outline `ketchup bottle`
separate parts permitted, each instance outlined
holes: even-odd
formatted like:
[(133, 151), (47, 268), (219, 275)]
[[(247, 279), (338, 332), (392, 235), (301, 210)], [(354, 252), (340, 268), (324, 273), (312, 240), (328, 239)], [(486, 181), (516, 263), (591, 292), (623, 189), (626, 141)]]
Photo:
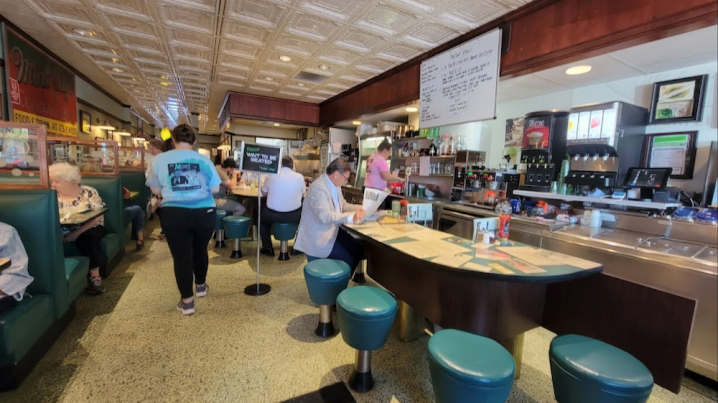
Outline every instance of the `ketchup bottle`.
[(499, 220), (498, 237), (503, 241), (508, 240), (509, 236), (509, 225), (511, 217), (512, 209), (511, 205), (508, 201), (504, 200), (497, 204), (495, 210), (499, 215)]

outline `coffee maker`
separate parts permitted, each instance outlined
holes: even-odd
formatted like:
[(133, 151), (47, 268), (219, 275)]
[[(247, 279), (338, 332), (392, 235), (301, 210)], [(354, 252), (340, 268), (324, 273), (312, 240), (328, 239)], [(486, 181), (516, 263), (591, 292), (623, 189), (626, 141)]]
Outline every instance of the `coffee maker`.
[(520, 186), (521, 190), (544, 192), (550, 191), (551, 183), (556, 180), (560, 170), (561, 162), (564, 158), (566, 147), (566, 132), (568, 124), (569, 112), (552, 110), (553, 111), (542, 111), (530, 113), (525, 116), (524, 123), (523, 145), (521, 153), (521, 163), (526, 165), (526, 174), (525, 183)]
[(575, 107), (570, 110), (567, 134), (567, 143), (566, 152), (570, 159), (569, 171), (564, 182), (577, 188), (588, 187), (592, 189), (599, 188), (605, 193), (611, 193), (614, 187), (623, 185), (628, 168), (641, 166), (642, 154), (648, 112), (645, 108), (622, 102), (605, 103)]
[(481, 166), (483, 170), (483, 164), (487, 153), (480, 151), (462, 150), (457, 153), (455, 161), (452, 191), (452, 200), (461, 200), (462, 196), (462, 193), (471, 188), (471, 181), (473, 178), (473, 167)]

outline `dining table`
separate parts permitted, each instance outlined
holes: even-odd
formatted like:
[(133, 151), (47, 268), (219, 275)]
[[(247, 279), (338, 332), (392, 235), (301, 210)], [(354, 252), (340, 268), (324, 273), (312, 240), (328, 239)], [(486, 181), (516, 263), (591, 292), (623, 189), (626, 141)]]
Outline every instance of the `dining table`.
[(105, 207), (89, 210), (72, 214), (66, 215), (60, 218), (60, 223), (62, 226), (81, 225), (103, 214), (109, 210)]

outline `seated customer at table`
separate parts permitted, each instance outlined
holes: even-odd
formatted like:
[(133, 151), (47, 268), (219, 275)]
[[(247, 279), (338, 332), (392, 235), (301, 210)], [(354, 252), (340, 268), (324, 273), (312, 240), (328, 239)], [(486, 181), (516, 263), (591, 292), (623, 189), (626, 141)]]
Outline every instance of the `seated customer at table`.
[(267, 196), (266, 208), (261, 210), (261, 217), (260, 234), (263, 247), (260, 252), (268, 256), (274, 256), (274, 252), (270, 234), (272, 224), (277, 223), (293, 223), (298, 224), (300, 220), (302, 212), (302, 198), (305, 192), (306, 188), (303, 176), (298, 173), (293, 171), (293, 162), (292, 158), (288, 156), (283, 156), (281, 163), (282, 167), (278, 175), (274, 176), (268, 176), (262, 188), (263, 194)]
[[(134, 234), (136, 241), (136, 250), (138, 251), (142, 249), (144, 245), (144, 238), (143, 231), (145, 223), (145, 215), (143, 210), (140, 206), (134, 205), (130, 205), (124, 207), (124, 222), (127, 223), (132, 222), (132, 234)], [(131, 193), (128, 189), (123, 187), (123, 199), (128, 200), (131, 198)]]
[[(78, 167), (62, 162), (53, 164), (49, 168), (49, 173), (52, 189), (57, 190), (60, 218), (67, 217), (73, 214), (105, 207), (105, 205), (95, 188), (81, 185), (81, 176)], [(101, 294), (104, 290), (99, 268), (107, 263), (105, 255), (102, 250), (101, 242), (106, 232), (103, 215), (99, 215), (81, 225), (62, 225), (62, 230), (65, 242), (75, 242), (80, 253), (90, 258), (90, 266), (87, 292), (92, 295)]]
[(341, 187), (346, 184), (351, 173), (351, 168), (345, 159), (337, 158), (328, 165), (326, 173), (315, 180), (309, 188), (306, 195), (294, 248), (316, 258), (328, 258), (341, 260), (347, 263), (353, 272), (363, 257), (363, 246), (351, 236), (339, 227), (343, 224), (356, 224), (363, 221), (366, 213), (360, 206), (347, 203), (342, 195)]
[(235, 186), (235, 171), (237, 167), (235, 160), (231, 158), (227, 158), (219, 165), (215, 165), (215, 168), (221, 180), (221, 184), (217, 193), (213, 194), (217, 208), (226, 211), (235, 215), (243, 215), (246, 209), (242, 204), (234, 200), (227, 198), (227, 190), (231, 191)]
[(28, 274), (28, 257), (22, 242), (15, 228), (7, 224), (0, 222), (0, 259), (9, 258), (11, 262), (10, 266), (0, 272), (0, 314), (10, 309), (23, 299), (25, 290), (34, 279)]

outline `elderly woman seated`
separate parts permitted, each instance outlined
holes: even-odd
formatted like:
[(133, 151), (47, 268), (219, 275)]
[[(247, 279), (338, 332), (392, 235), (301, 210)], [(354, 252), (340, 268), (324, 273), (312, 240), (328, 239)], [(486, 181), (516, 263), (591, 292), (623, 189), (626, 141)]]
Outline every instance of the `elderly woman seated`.
[[(52, 189), (57, 191), (59, 210), (61, 218), (73, 214), (104, 207), (104, 203), (100, 197), (96, 189), (80, 184), (81, 180), (80, 171), (77, 167), (63, 162), (53, 164), (49, 168), (49, 173)], [(62, 230), (65, 242), (74, 242), (79, 252), (90, 258), (90, 266), (87, 292), (93, 296), (104, 292), (100, 271), (100, 267), (106, 264), (106, 258), (103, 252), (101, 241), (106, 233), (103, 214), (80, 225), (63, 225)]]

